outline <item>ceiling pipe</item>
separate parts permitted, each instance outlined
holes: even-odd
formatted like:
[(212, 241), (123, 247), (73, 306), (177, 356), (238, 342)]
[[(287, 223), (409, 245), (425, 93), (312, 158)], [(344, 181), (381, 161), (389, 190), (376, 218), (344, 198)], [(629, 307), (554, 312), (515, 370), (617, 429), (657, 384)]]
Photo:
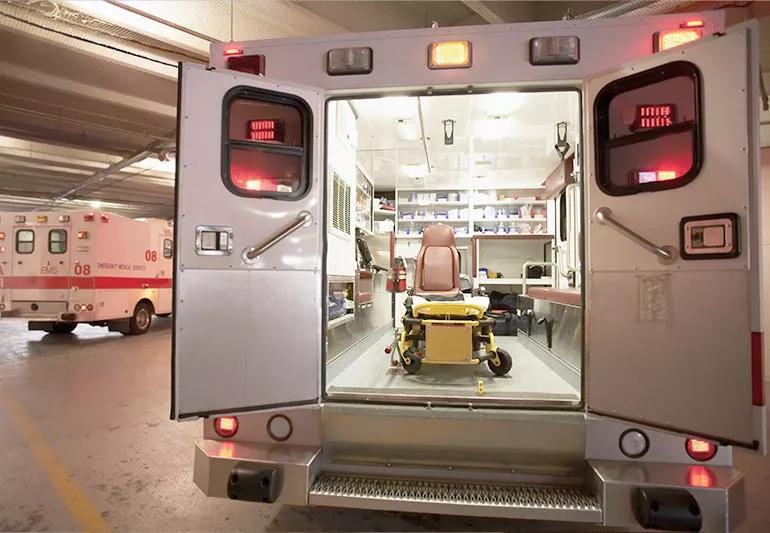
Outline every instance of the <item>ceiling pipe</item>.
[(116, 0), (103, 0), (106, 2), (120, 8), (125, 10), (176, 30), (196, 37), (211, 43), (217, 43), (222, 42), (215, 38), (183, 26), (133, 7)]
[(645, 7), (656, 2), (649, 0), (630, 0), (617, 2), (609, 6), (595, 10), (582, 13), (571, 18), (578, 19), (592, 19), (618, 17), (637, 9)]
[(506, 22), (506, 21), (485, 4), (482, 0), (461, 0), (461, 3), (465, 5), (469, 9), (488, 23), (493, 24), (501, 24)]

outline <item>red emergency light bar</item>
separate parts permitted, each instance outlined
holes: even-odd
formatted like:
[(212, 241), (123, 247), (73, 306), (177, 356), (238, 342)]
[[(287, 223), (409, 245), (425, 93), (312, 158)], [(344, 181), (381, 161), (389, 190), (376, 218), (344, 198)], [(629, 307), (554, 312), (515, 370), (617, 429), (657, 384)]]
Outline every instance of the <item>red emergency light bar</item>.
[(238, 47), (228, 47), (223, 50), (223, 55), (228, 56), (240, 55), (243, 54), (243, 49)]
[(264, 67), (265, 66), (264, 55), (231, 55), (227, 57), (227, 68), (233, 70), (256, 75), (264, 75), (265, 72)]
[(706, 23), (702, 20), (692, 20), (684, 23), (679, 26), (682, 28), (697, 28), (704, 27)]
[(670, 126), (674, 123), (676, 116), (676, 108), (674, 104), (645, 104), (637, 106), (635, 119), (631, 129), (635, 131), (651, 129)]
[(703, 34), (701, 29), (690, 27), (682, 29), (656, 32), (653, 37), (653, 52), (659, 52), (673, 48), (701, 38)]

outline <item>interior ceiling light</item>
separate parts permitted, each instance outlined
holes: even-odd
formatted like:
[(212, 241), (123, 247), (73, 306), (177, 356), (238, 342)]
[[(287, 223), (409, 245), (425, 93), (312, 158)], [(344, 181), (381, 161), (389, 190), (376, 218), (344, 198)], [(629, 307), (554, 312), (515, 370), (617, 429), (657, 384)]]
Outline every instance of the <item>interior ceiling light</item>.
[(427, 174), (427, 166), (424, 164), (406, 164), (401, 167), (402, 172), (409, 177), (417, 179), (425, 177)]
[(527, 97), (527, 94), (516, 92), (493, 92), (495, 93), (482, 94), (478, 96), (478, 106), (481, 111), (489, 115), (508, 115), (520, 108), (524, 103)]
[(415, 141), (419, 139), (418, 129), (415, 123), (410, 119), (399, 119), (397, 122), (398, 126), (399, 138), (403, 140), (411, 141)]
[(488, 140), (499, 140), (509, 136), (511, 131), (511, 121), (510, 117), (499, 115), (491, 115), (480, 121), (477, 126), (476, 135), (479, 139)]

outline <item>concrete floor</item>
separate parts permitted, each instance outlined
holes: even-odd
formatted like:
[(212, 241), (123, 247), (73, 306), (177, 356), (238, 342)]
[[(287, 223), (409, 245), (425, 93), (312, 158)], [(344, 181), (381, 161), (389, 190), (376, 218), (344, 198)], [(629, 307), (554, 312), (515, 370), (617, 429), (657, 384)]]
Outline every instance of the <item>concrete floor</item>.
[[(128, 337), (81, 325), (74, 335), (60, 337), (27, 331), (25, 322), (0, 319), (0, 531), (150, 530), (157, 531), (228, 531), (239, 530), (281, 532), (318, 531), (597, 531), (597, 527), (576, 527), (553, 524), (330, 509), (277, 507), (204, 497), (192, 482), (193, 443), (200, 438), (200, 422), (179, 423), (168, 421), (169, 385), (170, 321), (159, 319), (146, 336)], [(770, 532), (770, 460), (737, 451), (737, 466), (746, 474), (747, 520), (739, 530), (745, 533)]]

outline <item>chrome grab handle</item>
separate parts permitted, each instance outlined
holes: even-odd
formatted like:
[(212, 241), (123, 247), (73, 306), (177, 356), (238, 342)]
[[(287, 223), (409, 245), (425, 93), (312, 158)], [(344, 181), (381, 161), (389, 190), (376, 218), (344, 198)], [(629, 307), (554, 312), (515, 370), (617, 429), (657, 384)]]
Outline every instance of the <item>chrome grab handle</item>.
[[(558, 264), (554, 262), (538, 261), (525, 261), (522, 266), (522, 295), (526, 295), (527, 287), (527, 270), (529, 266), (548, 266), (555, 267), (554, 271), (558, 270)], [(556, 286), (555, 282), (558, 282), (558, 276), (552, 276), (552, 286)]]
[(297, 219), (288, 226), (272, 237), (260, 245), (247, 248), (243, 251), (243, 258), (246, 260), (254, 260), (279, 242), (293, 233), (300, 228), (312, 222), (312, 216), (310, 212), (306, 211), (302, 211), (297, 214)]
[(670, 246), (658, 246), (616, 220), (611, 215), (611, 210), (606, 207), (600, 207), (594, 213), (594, 218), (599, 224), (606, 225), (610, 227), (624, 236), (655, 255), (661, 263), (666, 264), (674, 263), (677, 259), (677, 250)]

